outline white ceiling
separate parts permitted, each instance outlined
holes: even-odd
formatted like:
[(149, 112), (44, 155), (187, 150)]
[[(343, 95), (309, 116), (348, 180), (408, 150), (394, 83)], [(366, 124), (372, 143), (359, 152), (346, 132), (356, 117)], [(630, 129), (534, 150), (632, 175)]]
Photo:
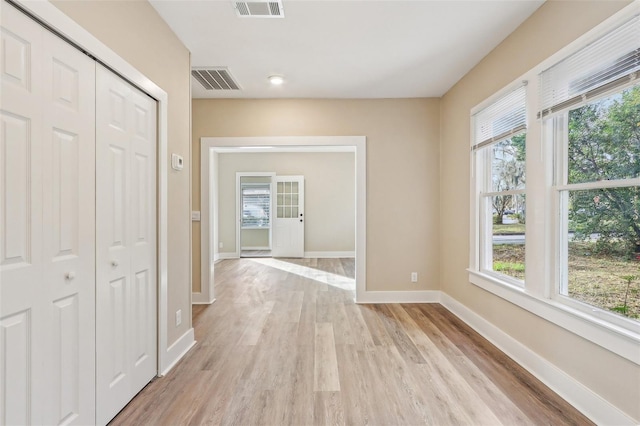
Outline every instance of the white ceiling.
[[(241, 87), (241, 91), (206, 91), (192, 77), (192, 93), (194, 98), (400, 98), (441, 96), (540, 6), (544, 0), (461, 1), (447, 0), (433, 1), (421, 0), (407, 1), (283, 0), (285, 18), (258, 19), (237, 17), (231, 0), (149, 0), (152, 5), (192, 53), (192, 66), (226, 66)], [(279, 87), (269, 85), (267, 77), (273, 74), (285, 75), (285, 83)]]

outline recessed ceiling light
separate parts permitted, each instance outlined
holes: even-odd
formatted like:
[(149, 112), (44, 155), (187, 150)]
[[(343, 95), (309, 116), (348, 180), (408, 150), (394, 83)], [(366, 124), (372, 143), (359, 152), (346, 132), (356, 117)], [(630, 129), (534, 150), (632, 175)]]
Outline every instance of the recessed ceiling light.
[(272, 75), (268, 77), (269, 80), (272, 85), (279, 85), (283, 84), (284, 80), (284, 77), (280, 75)]

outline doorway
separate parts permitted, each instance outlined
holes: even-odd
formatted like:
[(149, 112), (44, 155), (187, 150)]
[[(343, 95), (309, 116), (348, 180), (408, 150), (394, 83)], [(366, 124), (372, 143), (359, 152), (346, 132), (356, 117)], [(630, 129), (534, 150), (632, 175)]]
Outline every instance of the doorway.
[(236, 221), (237, 225), (236, 240), (236, 245), (238, 257), (271, 257), (272, 253), (273, 226), (274, 214), (274, 181), (275, 173), (257, 172), (237, 172), (236, 177)]
[(201, 293), (194, 293), (194, 300), (201, 300), (205, 303), (212, 303), (215, 299), (214, 284), (215, 262), (221, 258), (219, 250), (219, 238), (224, 229), (218, 229), (220, 209), (219, 194), (221, 189), (218, 182), (219, 154), (229, 153), (266, 152), (353, 152), (355, 161), (354, 167), (355, 181), (355, 265), (356, 286), (355, 297), (356, 302), (365, 295), (366, 287), (366, 138), (362, 136), (305, 136), (301, 137), (234, 137), (228, 138), (206, 137), (201, 138), (201, 252), (202, 278)]

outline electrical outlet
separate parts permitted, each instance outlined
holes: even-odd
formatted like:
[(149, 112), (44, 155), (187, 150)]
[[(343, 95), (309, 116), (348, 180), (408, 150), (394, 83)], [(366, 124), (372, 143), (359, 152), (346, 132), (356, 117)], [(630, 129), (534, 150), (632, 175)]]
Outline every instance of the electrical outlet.
[(411, 275), (411, 282), (416, 283), (418, 282), (418, 273), (416, 272), (412, 272)]
[(223, 247), (223, 242), (219, 242), (219, 248), (222, 249)]
[(181, 315), (181, 310), (177, 310), (175, 315), (176, 317), (175, 323), (176, 321), (176, 327), (181, 325), (182, 320)]

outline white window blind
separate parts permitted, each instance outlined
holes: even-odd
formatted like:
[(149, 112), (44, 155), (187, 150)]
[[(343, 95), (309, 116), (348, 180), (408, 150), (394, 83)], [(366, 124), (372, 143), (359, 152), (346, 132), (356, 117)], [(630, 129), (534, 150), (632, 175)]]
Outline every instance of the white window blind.
[(526, 92), (526, 86), (522, 85), (508, 93), (474, 115), (474, 121), (475, 129), (473, 143), (474, 149), (476, 149), (504, 139), (510, 136), (521, 132), (526, 129), (526, 108), (525, 104)]
[(625, 23), (540, 74), (540, 83), (541, 111), (538, 116), (545, 116), (588, 100), (606, 91), (628, 83), (632, 80), (639, 77), (640, 65), (640, 14)]
[(242, 184), (242, 228), (268, 228), (270, 225), (270, 215), (271, 197), (270, 184), (254, 184)]

